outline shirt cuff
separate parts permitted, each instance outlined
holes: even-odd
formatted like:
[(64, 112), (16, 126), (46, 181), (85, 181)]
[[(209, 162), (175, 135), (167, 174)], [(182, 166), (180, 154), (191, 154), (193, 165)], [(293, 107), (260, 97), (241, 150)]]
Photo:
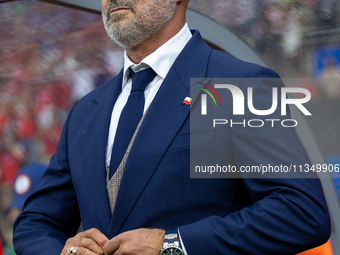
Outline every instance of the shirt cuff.
[(186, 250), (183, 242), (181, 237), (179, 229), (177, 229), (178, 234), (179, 238), (179, 242), (184, 255), (188, 255), (187, 251)]

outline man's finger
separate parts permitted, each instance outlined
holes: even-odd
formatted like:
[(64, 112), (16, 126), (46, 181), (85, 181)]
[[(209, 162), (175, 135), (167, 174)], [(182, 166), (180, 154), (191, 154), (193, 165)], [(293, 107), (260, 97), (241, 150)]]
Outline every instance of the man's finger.
[[(77, 249), (84, 248), (95, 253), (96, 254), (103, 254), (104, 252), (103, 247), (100, 246), (97, 242), (92, 239), (88, 238), (82, 238), (77, 246), (79, 246), (79, 248)], [(78, 249), (77, 251), (77, 255), (79, 255)]]
[(63, 254), (67, 254), (67, 250), (72, 247), (78, 247), (77, 250), (76, 254), (79, 255), (89, 255), (96, 254), (96, 255), (105, 253), (103, 248), (105, 244), (108, 240), (106, 236), (96, 229), (91, 229), (86, 231), (78, 233), (77, 235), (72, 238), (68, 239), (63, 250)]
[(77, 255), (93, 255), (104, 254), (102, 253), (97, 253), (90, 250), (84, 247), (78, 247), (77, 251), (76, 252)]
[[(102, 249), (108, 240), (108, 238), (102, 233), (97, 229), (93, 228), (83, 232), (82, 236), (93, 240), (94, 241), (95, 241)], [(89, 245), (91, 245), (90, 242)]]
[(105, 246), (104, 247), (104, 254), (106, 255), (110, 255), (112, 254), (119, 249), (120, 243), (120, 235), (117, 236), (110, 240), (106, 242)]

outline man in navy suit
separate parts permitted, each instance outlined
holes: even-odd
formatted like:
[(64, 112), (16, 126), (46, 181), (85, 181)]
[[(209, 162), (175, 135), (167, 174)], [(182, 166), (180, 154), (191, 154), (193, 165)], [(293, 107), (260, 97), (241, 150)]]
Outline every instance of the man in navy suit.
[[(104, 25), (110, 37), (125, 48), (124, 67), (121, 73), (77, 102), (71, 111), (64, 126), (58, 148), (42, 178), (38, 191), (28, 199), (23, 212), (15, 222), (14, 243), (17, 255), (40, 254), (144, 254), (294, 254), (328, 241), (330, 233), (329, 216), (319, 179), (248, 179), (190, 179), (190, 106), (183, 104), (183, 100), (190, 95), (190, 78), (221, 77), (239, 78), (252, 77), (278, 77), (272, 70), (238, 60), (225, 53), (213, 50), (204, 42), (197, 31), (190, 32), (185, 22), (185, 13), (189, 0), (174, 0), (116, 1), (102, 0)], [(309, 160), (293, 129), (280, 129), (264, 127), (254, 130), (249, 128), (237, 129), (201, 130), (208, 141), (198, 140), (198, 144), (212, 149), (216, 146), (225, 148), (224, 161), (234, 166), (264, 164), (308, 164)], [(131, 146), (123, 169), (124, 173), (119, 181), (119, 193), (111, 200), (109, 171), (120, 120), (131, 91), (131, 74), (151, 67), (156, 74), (145, 90), (144, 117)], [(255, 101), (265, 109), (271, 102), (271, 88), (261, 84), (254, 89), (254, 95), (260, 95)], [(76, 234), (81, 221), (85, 231)], [(201, 111), (198, 105), (192, 105), (192, 112)], [(276, 111), (271, 118), (281, 118)], [(223, 102), (231, 105), (231, 99)], [(246, 87), (240, 85), (244, 92)]]

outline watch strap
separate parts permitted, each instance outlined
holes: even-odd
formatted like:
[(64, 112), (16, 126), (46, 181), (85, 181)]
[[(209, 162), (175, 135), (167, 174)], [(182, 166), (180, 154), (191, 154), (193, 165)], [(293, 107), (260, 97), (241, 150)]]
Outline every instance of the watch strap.
[(164, 240), (163, 249), (164, 249), (170, 246), (180, 247), (179, 244), (178, 238), (177, 229), (167, 229), (165, 233)]

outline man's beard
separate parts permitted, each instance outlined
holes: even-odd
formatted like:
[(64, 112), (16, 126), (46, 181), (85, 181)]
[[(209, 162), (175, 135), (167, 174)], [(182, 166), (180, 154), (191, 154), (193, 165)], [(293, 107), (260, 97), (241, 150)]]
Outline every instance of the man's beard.
[[(150, 37), (161, 29), (173, 16), (176, 10), (177, 6), (176, 2), (173, 0), (162, 1), (164, 0), (153, 0), (145, 7), (138, 9), (135, 7), (131, 1), (123, 0), (111, 0), (107, 8), (106, 13), (102, 13), (103, 20), (105, 29), (110, 38), (119, 45), (125, 48), (132, 48), (138, 45)], [(110, 15), (111, 10), (121, 6), (128, 6), (132, 12), (133, 17), (128, 20), (124, 20), (126, 13), (119, 13)]]

